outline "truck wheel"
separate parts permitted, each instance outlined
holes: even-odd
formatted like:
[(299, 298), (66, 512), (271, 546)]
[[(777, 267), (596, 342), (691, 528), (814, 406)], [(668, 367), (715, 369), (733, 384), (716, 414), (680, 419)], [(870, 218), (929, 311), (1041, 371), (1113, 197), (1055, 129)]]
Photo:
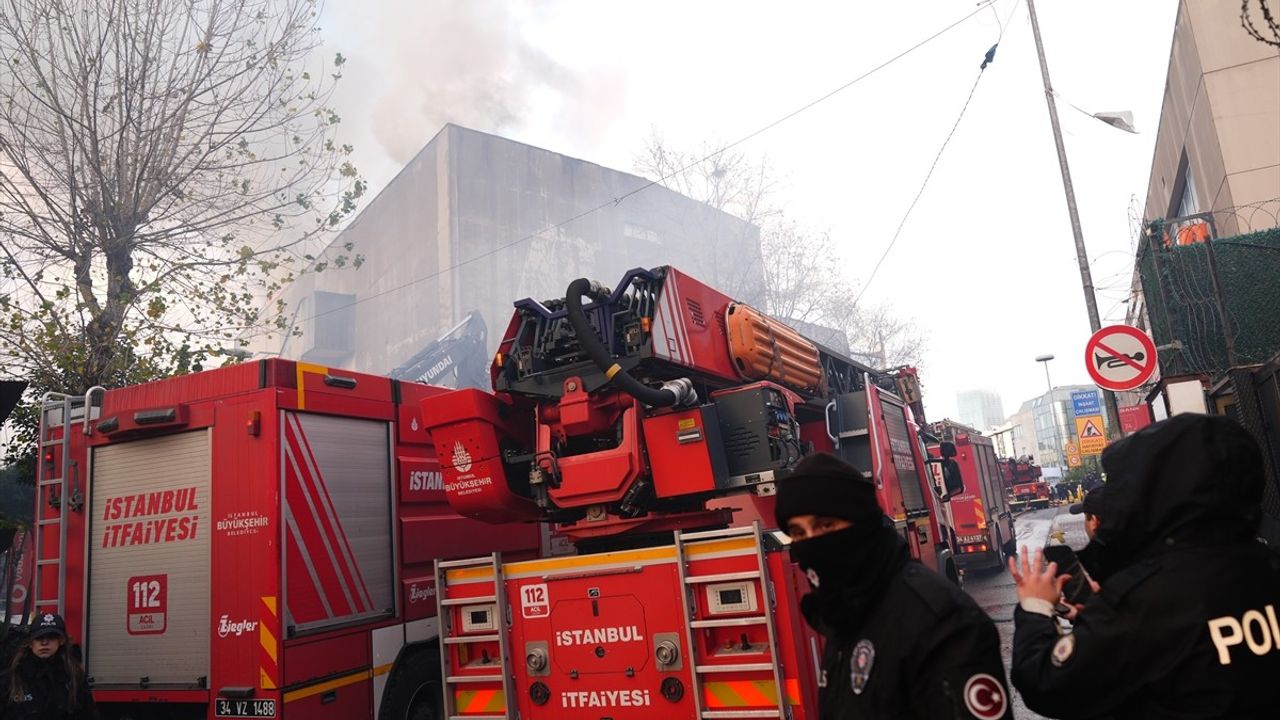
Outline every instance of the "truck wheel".
[(439, 681), (423, 683), (417, 690), (406, 715), (406, 720), (442, 720), (442, 711), (441, 692)]
[(404, 647), (396, 660), (383, 695), (383, 700), (378, 720), (441, 720), (443, 716), (443, 704), (438, 647), (433, 642)]
[(962, 585), (962, 580), (954, 559), (949, 558), (946, 562), (946, 570), (945, 577), (958, 586)]

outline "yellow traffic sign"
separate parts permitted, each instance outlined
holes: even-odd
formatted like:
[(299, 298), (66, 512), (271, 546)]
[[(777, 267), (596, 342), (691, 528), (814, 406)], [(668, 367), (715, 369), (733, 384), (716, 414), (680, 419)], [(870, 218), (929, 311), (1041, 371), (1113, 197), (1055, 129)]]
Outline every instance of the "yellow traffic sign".
[(1091, 415), (1075, 418), (1079, 450), (1081, 455), (1100, 455), (1107, 444), (1106, 437), (1103, 431), (1103, 420), (1101, 415)]
[(1077, 454), (1069, 454), (1067, 457), (1067, 463), (1070, 468), (1076, 468), (1081, 467), (1082, 463), (1082, 458)]
[(1076, 444), (1068, 442), (1065, 446), (1065, 450), (1066, 454), (1071, 455), (1079, 455), (1079, 448)]

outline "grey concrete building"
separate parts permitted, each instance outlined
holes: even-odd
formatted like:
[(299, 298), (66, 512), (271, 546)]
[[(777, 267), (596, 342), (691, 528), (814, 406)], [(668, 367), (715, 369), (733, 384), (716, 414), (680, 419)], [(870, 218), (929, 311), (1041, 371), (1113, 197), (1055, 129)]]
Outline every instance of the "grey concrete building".
[[(671, 264), (747, 303), (762, 304), (764, 283), (759, 228), (637, 176), (486, 133), (447, 124), (336, 238), (322, 259), (330, 262), (323, 272), (306, 274), (283, 293), (298, 336), (287, 338), (276, 347), (255, 347), (261, 352), (375, 373), (388, 372), (475, 311), (488, 327), (486, 350), (491, 355), (510, 321), (513, 302), (524, 297), (560, 298), (569, 282), (582, 275), (612, 286), (627, 269)], [(363, 256), (362, 266), (335, 267), (334, 258)]]

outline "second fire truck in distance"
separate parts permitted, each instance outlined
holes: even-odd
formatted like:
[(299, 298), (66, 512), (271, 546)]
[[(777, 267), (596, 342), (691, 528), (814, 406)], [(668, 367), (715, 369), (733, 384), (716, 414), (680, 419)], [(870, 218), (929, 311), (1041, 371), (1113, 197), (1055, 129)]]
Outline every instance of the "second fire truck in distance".
[(494, 392), (464, 389), (423, 400), (423, 416), (440, 459), (446, 497), (455, 512), (499, 525), (540, 521), (576, 546), (577, 554), (513, 562), (498, 554), (436, 564), (446, 717), (582, 720), (648, 718), (816, 718), (820, 639), (803, 620), (798, 605), (809, 584), (785, 553), (786, 537), (772, 529), (774, 485), (815, 449), (835, 452), (864, 470), (882, 505), (921, 562), (956, 578), (946, 495), (963, 489), (951, 463), (929, 460), (917, 425), (924, 417), (915, 370), (876, 371), (822, 347), (784, 325), (671, 267), (629, 271), (613, 290), (583, 279), (570, 284), (563, 300), (518, 302), (493, 364)]
[[(930, 425), (931, 434), (941, 441), (949, 441), (954, 445), (956, 453), (954, 459), (959, 465), (964, 486), (962, 491), (950, 495), (948, 499), (955, 533), (955, 551), (957, 560), (963, 569), (1000, 569), (1006, 556), (1013, 553), (1016, 542), (1013, 516), (1001, 477), (992, 439), (983, 435), (975, 429), (950, 420), (944, 420)], [(930, 445), (930, 453), (940, 458), (940, 443)]]
[(999, 461), (1001, 476), (1010, 499), (1009, 506), (1015, 511), (1046, 508), (1050, 506), (1051, 496), (1049, 484), (1042, 479), (1041, 468), (1029, 457), (1025, 456), (1017, 459), (1003, 459)]

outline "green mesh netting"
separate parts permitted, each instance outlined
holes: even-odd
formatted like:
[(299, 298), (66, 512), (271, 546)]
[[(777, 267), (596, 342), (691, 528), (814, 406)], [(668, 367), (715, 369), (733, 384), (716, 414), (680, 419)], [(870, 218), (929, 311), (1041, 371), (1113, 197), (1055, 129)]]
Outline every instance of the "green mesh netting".
[[(1181, 349), (1161, 350), (1160, 367), (1164, 376), (1203, 373), (1217, 375), (1233, 367), (1262, 363), (1280, 352), (1280, 227), (1186, 246), (1164, 247), (1158, 222), (1140, 251), (1137, 261), (1153, 337), (1158, 346), (1181, 342)], [(1213, 270), (1216, 266), (1217, 288)]]

